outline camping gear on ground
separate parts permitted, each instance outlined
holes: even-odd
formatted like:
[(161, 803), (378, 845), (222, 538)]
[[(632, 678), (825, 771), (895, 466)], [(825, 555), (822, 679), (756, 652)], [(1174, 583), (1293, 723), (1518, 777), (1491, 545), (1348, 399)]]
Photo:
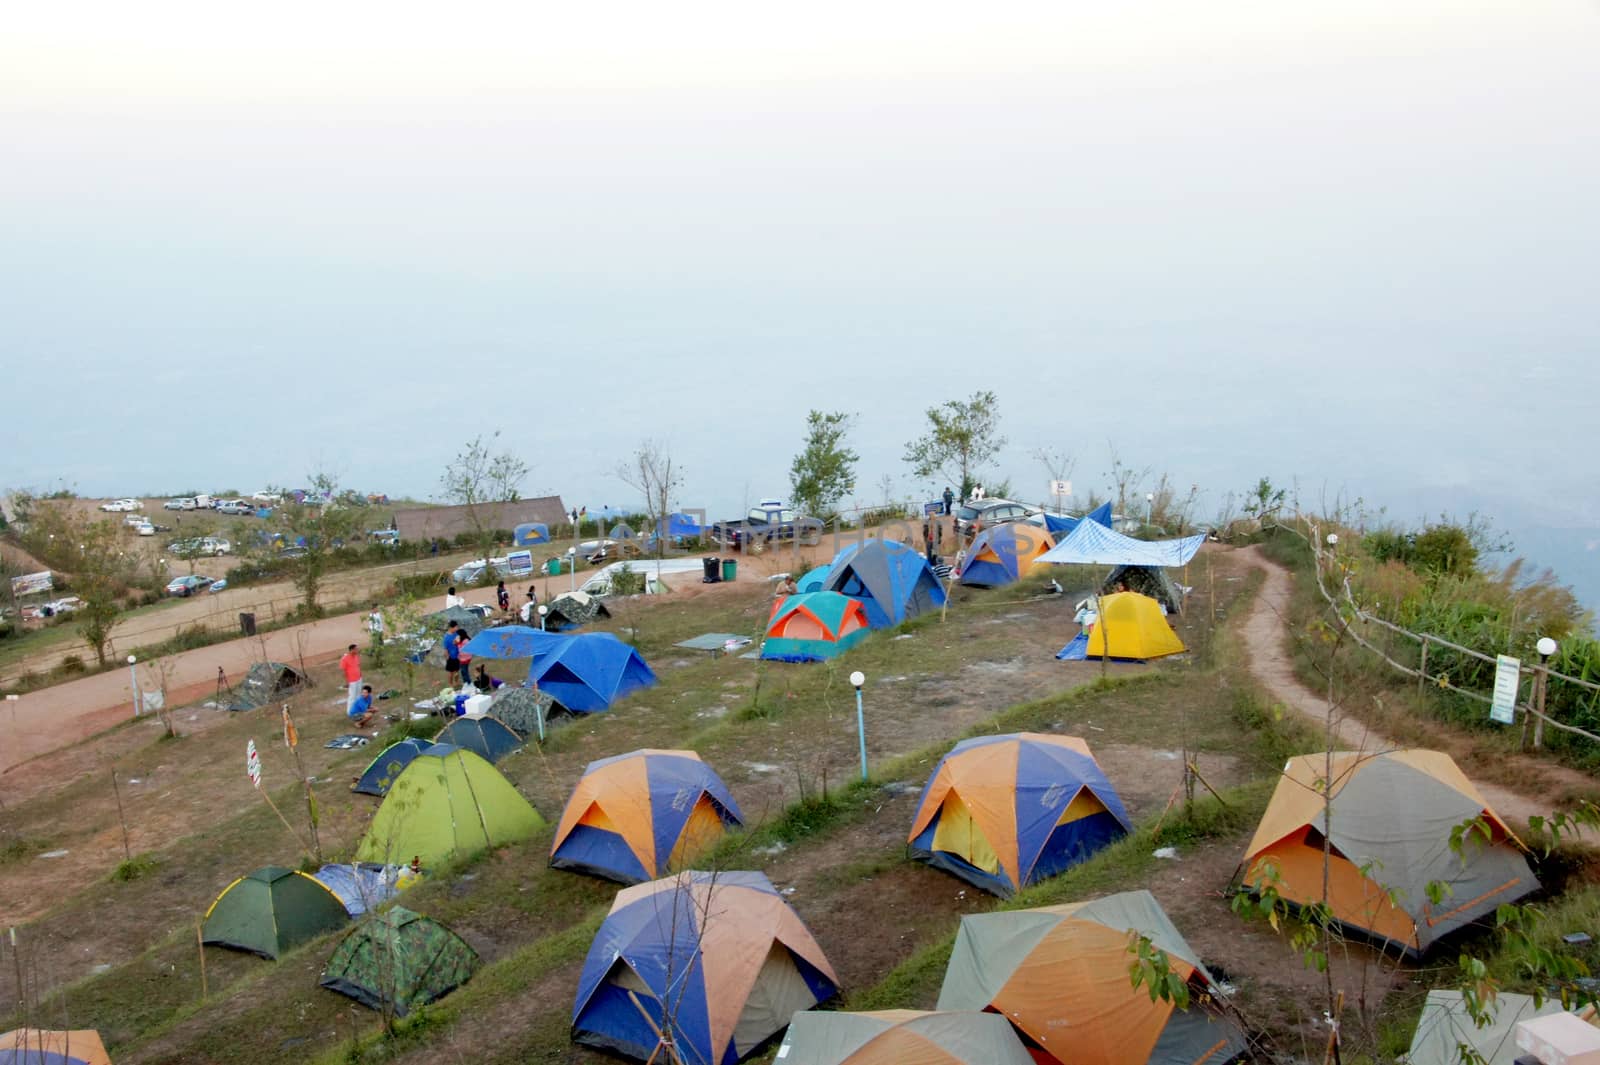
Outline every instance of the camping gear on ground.
[(1112, 528), (1112, 510), (1110, 502), (1106, 502), (1080, 518), (1047, 513), (1043, 515), (1047, 530), (1057, 542), (1076, 529), (1081, 522), (1096, 522), (1106, 528)]
[(776, 1057), (784, 1065), (901, 1065), (910, 1061), (922, 1065), (1035, 1065), (1009, 1021), (997, 1014), (972, 1011), (941, 1012), (897, 1009), (867, 1012), (803, 1011), (794, 1015)]
[(225, 946), (273, 959), (302, 943), (348, 922), (345, 904), (328, 886), (306, 873), (268, 865), (235, 880), (220, 893), (204, 915), (202, 943)]
[[(1009, 1019), (1042, 1065), (1125, 1065), (1148, 1062), (1229, 1062), (1247, 1048), (1244, 1032), (1211, 1005), (1219, 999), (1216, 983), (1151, 894), (1142, 889), (1066, 905), (963, 916), (938, 1000), (939, 1010), (991, 1010)], [(1146, 986), (1134, 987), (1130, 979), (1130, 933), (1135, 930), (1168, 955), (1171, 971), (1191, 987), (1190, 1008), (1180, 1011), (1168, 997), (1153, 998)]]
[(995, 587), (1015, 582), (1030, 573), (1040, 556), (1055, 545), (1047, 530), (1026, 522), (1009, 522), (983, 529), (968, 548), (958, 581), (964, 586)]
[(1181, 613), (1184, 589), (1170, 578), (1165, 569), (1158, 567), (1127, 565), (1119, 565), (1113, 569), (1101, 588), (1101, 594), (1108, 595), (1116, 592), (1120, 586), (1125, 590), (1139, 593), (1154, 599), (1171, 614)]
[(379, 796), (383, 796), (403, 769), (418, 755), (432, 745), (430, 741), (412, 737), (407, 737), (385, 748), (367, 767), (351, 790), (356, 792)]
[(558, 644), (566, 638), (560, 634), (524, 625), (504, 625), (482, 630), (462, 647), (462, 651), (476, 658), (495, 660), (515, 660), (532, 658)]
[(1460, 990), (1435, 989), (1428, 992), (1406, 1059), (1409, 1065), (1456, 1065), (1463, 1060), (1459, 1051), (1464, 1045), (1481, 1057), (1483, 1065), (1513, 1065), (1521, 1054), (1513, 1032), (1518, 1022), (1563, 1011), (1559, 997), (1548, 998), (1537, 1007), (1532, 996), (1504, 991), (1497, 992), (1489, 1011), (1493, 1019), (1483, 1028), (1477, 1027), (1475, 1019), (1467, 1013)]
[(727, 827), (742, 825), (742, 815), (724, 782), (694, 751), (645, 749), (589, 763), (566, 805), (552, 844), (550, 866), (633, 884), (651, 880), (687, 866), (721, 840)]
[(937, 765), (924, 788), (908, 839), (914, 856), (997, 895), (1009, 896), (1026, 885), (1061, 872), (1131, 831), (1131, 822), (1120, 799), (1081, 738), (1033, 733), (971, 738), (956, 745)]
[(614, 702), (636, 690), (656, 684), (656, 676), (637, 651), (610, 633), (592, 633), (572, 636), (546, 654), (539, 655), (531, 665), (528, 680), (570, 713), (602, 712)]
[(554, 702), (553, 698), (533, 688), (507, 684), (494, 691), (490, 696), (489, 713), (511, 728), (524, 738), (541, 735), (542, 727), (540, 723), (549, 720)]
[(1153, 658), (1185, 652), (1186, 648), (1161, 612), (1159, 604), (1153, 599), (1135, 592), (1124, 592), (1099, 597), (1098, 617), (1089, 632), (1085, 652), (1087, 657), (1144, 661)]
[(481, 963), (478, 954), (459, 936), (438, 922), (397, 905), (362, 922), (340, 941), (323, 972), (320, 985), (343, 994), (376, 1011), (389, 1005), (397, 1017), (406, 1017), (414, 1008), (436, 1001), (466, 982)]
[(517, 547), (524, 547), (533, 546), (550, 542), (548, 526), (542, 523), (524, 523), (516, 526), (513, 531), (513, 545)]
[(790, 662), (813, 662), (835, 658), (865, 637), (870, 630), (862, 603), (836, 592), (813, 592), (789, 596), (774, 603), (761, 650), (761, 659)]
[(708, 651), (715, 657), (723, 653), (730, 641), (742, 638), (738, 634), (728, 633), (707, 633), (686, 640), (677, 642), (674, 646), (686, 649)]
[(923, 556), (906, 545), (895, 541), (873, 540), (846, 549), (834, 560), (824, 588), (861, 600), (867, 620), (873, 628), (891, 627), (943, 606), (947, 595)]
[(111, 1060), (97, 1030), (45, 1030), (33, 1028), (21, 1028), (0, 1035), (0, 1065), (111, 1065)]
[(450, 722), (434, 738), (434, 743), (451, 745), (473, 752), (491, 763), (496, 763), (508, 755), (522, 748), (524, 742), (509, 726), (492, 717), (463, 717)]
[(230, 711), (245, 711), (255, 709), (273, 702), (289, 698), (299, 693), (306, 684), (306, 676), (287, 664), (271, 661), (254, 663), (249, 669), (243, 681), (229, 693), (224, 708)]
[(421, 752), (395, 779), (356, 851), (355, 860), (401, 865), (417, 857), (429, 869), (457, 856), (524, 839), (546, 824), (537, 811), (491, 764), (473, 752), (438, 743)]
[(1158, 567), (1175, 567), (1187, 564), (1205, 541), (1205, 534), (1161, 541), (1144, 541), (1123, 535), (1095, 521), (1078, 522), (1076, 527), (1041, 557), (1038, 561), (1058, 564), (1131, 565)]
[[(1412, 957), (1427, 951), (1439, 938), (1539, 888), (1523, 856), (1521, 843), (1446, 753), (1411, 748), (1383, 753), (1343, 752), (1297, 756), (1288, 762), (1237, 873), (1247, 889), (1270, 885), (1287, 903), (1323, 902), (1324, 812), (1331, 808), (1326, 905), (1343, 926), (1395, 944)], [(1460, 853), (1449, 846), (1453, 827), (1481, 817), (1488, 830), (1488, 840), (1475, 831), (1464, 834)], [(1449, 896), (1436, 903), (1429, 898), (1434, 881), (1449, 885)]]
[(610, 618), (610, 613), (602, 602), (581, 591), (570, 591), (556, 596), (549, 602), (545, 622), (546, 630), (557, 631), (578, 627), (600, 618)]
[(659, 1048), (662, 1025), (684, 1065), (727, 1065), (742, 1058), (782, 1029), (796, 1012), (828, 1000), (837, 993), (837, 977), (809, 930), (761, 872), (689, 872), (620, 890), (587, 955), (573, 1008), (572, 1034), (575, 1042), (645, 1060)]
[(358, 734), (342, 734), (334, 737), (324, 744), (325, 749), (345, 750), (356, 749), (367, 746), (371, 741), (369, 737)]
[(376, 909), (397, 895), (398, 891), (389, 868), (375, 863), (356, 863), (352, 864), (325, 864), (313, 875), (340, 899), (349, 917), (355, 918)]
[(805, 594), (822, 591), (827, 576), (831, 569), (831, 563), (811, 569), (798, 579), (797, 584), (798, 593)]

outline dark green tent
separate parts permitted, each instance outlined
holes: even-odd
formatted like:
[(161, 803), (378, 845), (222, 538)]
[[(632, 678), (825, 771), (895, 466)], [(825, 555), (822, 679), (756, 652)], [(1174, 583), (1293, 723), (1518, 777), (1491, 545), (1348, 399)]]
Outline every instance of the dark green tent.
[(241, 711), (255, 709), (277, 700), (290, 698), (300, 692), (305, 685), (306, 677), (298, 671), (282, 662), (257, 662), (251, 666), (242, 682), (228, 693), (225, 709), (232, 711)]
[(301, 943), (346, 924), (349, 919), (342, 901), (325, 885), (307, 874), (278, 867), (263, 867), (236, 880), (222, 891), (205, 914), (202, 936), (203, 943), (226, 946), (274, 959)]
[(455, 933), (434, 920), (396, 905), (363, 921), (338, 944), (325, 970), (320, 984), (348, 996), (375, 1010), (389, 1003), (397, 1017), (404, 1017), (414, 1008), (439, 999), (467, 981), (480, 963), (477, 953)]

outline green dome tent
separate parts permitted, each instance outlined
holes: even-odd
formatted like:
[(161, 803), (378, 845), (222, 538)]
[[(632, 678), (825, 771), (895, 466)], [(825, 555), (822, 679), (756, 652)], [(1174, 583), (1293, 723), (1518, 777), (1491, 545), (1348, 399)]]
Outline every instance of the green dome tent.
[(402, 864), (419, 857), (424, 867), (432, 867), (457, 856), (527, 838), (546, 823), (532, 805), (490, 764), (476, 754), (447, 744), (436, 744), (417, 756), (394, 781), (357, 850), (354, 860)]
[(327, 886), (307, 874), (269, 865), (239, 878), (222, 891), (205, 914), (201, 942), (247, 951), (273, 960), (301, 943), (348, 923), (345, 906)]
[(478, 955), (466, 942), (442, 924), (397, 905), (361, 923), (340, 941), (325, 970), (320, 985), (348, 996), (373, 1009), (382, 1010), (387, 1003), (396, 1017), (405, 1017), (413, 1008), (435, 1001), (466, 982), (481, 962)]

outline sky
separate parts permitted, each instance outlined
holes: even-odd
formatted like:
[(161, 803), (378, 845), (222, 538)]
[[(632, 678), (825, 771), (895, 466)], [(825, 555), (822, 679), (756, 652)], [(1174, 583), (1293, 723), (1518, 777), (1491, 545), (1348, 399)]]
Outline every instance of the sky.
[(614, 472), (644, 438), (665, 442), (686, 474), (680, 503), (720, 513), (784, 492), (809, 408), (856, 412), (861, 502), (926, 492), (900, 458), (933, 404), (993, 389), (1009, 443), (990, 476), (1038, 499), (1049, 475), (1030, 453), (1045, 446), (1075, 455), (1074, 487), (1103, 489), (1112, 456), (1201, 488), (1203, 514), (1265, 474), (1313, 503), (1340, 497), (1402, 522), (1477, 510), (1600, 607), (1600, 474), (1592, 458), (1599, 355), (1600, 1), (1083, 4), (814, 3), (793, 11), (748, 4), (279, 4), (260, 11), (160, 1), (30, 5), (0, 33), (0, 363), (7, 402), (0, 487), (70, 486), (88, 496), (285, 485), (323, 468), (360, 490), (434, 496), (443, 465), (473, 436), (496, 432), (533, 467), (525, 487), (593, 507), (636, 503)]

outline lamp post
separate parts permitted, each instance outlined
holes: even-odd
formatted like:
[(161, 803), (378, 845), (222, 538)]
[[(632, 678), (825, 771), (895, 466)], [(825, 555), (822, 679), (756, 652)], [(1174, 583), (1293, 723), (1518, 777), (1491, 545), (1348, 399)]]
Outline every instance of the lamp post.
[(10, 709), (13, 729), (16, 727), (16, 713), (17, 705), (20, 699), (18, 694), (11, 693), (6, 695), (5, 699)]
[(1146, 526), (1150, 525), (1153, 520), (1153, 507), (1154, 493), (1147, 493), (1146, 497), (1147, 503), (1147, 511)]
[(861, 768), (861, 779), (864, 783), (868, 777), (868, 766), (864, 724), (864, 716), (862, 696), (862, 688), (865, 682), (865, 675), (859, 671), (851, 672), (849, 679), (855, 691), (856, 699), (858, 734)]
[(540, 631), (544, 632), (546, 628), (546, 617), (549, 610), (548, 606), (544, 604), (540, 604), (537, 610), (539, 621)]
[(575, 572), (577, 552), (576, 546), (568, 549), (567, 553), (569, 557), (569, 591), (575, 591)]
[(1541, 748), (1548, 677), (1548, 659), (1558, 651), (1558, 643), (1553, 639), (1547, 636), (1539, 639), (1536, 643), (1535, 648), (1540, 658), (1539, 670), (1536, 680), (1536, 709), (1538, 714), (1534, 723), (1533, 745), (1536, 750)]
[(139, 716), (141, 703), (136, 668), (136, 655), (129, 654), (126, 659), (130, 669), (130, 685), (133, 701), (134, 715), (135, 719)]

